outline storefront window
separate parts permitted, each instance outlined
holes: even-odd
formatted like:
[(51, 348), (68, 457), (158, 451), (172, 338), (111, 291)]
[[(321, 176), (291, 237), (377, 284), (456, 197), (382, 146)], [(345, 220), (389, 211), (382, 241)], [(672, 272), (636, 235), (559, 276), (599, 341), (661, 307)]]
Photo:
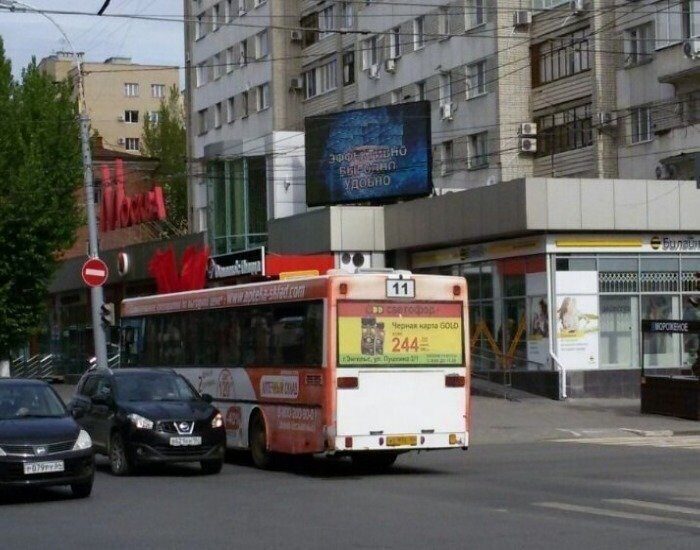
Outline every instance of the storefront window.
[[(690, 368), (700, 361), (700, 335), (696, 334), (683, 335), (683, 352), (682, 363), (685, 368)], [(683, 296), (683, 320), (690, 321), (700, 321), (700, 294)]]
[[(679, 340), (679, 334), (649, 334), (644, 337), (644, 360), (646, 368), (659, 367), (667, 367), (676, 368), (680, 366), (679, 361), (680, 357)], [(678, 296), (666, 295), (643, 295), (641, 299), (642, 319), (678, 319)]]
[(480, 280), (481, 278), (479, 265), (475, 266), (465, 266), (462, 271), (462, 275), (466, 278), (468, 287), (468, 295), (470, 300), (477, 300), (481, 298), (480, 287)]
[(639, 365), (637, 359), (638, 355), (638, 300), (637, 296), (600, 295), (600, 363), (603, 368), (635, 368)]

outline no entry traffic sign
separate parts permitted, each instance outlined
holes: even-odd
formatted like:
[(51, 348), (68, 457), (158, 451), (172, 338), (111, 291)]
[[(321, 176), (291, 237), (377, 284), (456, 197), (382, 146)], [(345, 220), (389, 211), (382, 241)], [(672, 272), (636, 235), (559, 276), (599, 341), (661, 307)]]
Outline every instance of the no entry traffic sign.
[(99, 258), (90, 258), (84, 263), (82, 270), (82, 278), (87, 285), (91, 287), (98, 287), (103, 285), (106, 281), (108, 277), (108, 269), (106, 264)]

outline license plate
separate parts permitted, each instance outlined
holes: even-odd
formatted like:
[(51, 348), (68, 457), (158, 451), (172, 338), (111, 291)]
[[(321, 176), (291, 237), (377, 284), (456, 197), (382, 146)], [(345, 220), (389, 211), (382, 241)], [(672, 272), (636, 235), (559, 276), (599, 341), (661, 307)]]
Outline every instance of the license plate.
[(28, 475), (61, 472), (65, 471), (64, 460), (59, 461), (26, 463), (24, 465), (24, 474)]
[(415, 298), (415, 281), (411, 279), (386, 279), (386, 298)]
[(413, 446), (417, 445), (417, 436), (388, 436), (386, 442), (387, 446), (395, 447), (396, 446)]
[(174, 437), (170, 438), (170, 446), (198, 446), (202, 444), (202, 438), (198, 436), (193, 437)]

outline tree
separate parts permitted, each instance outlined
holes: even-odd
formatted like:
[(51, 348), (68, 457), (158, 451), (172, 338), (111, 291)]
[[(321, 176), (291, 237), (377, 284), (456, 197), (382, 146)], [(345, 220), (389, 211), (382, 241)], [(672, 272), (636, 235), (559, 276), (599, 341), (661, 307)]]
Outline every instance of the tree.
[(169, 96), (161, 102), (157, 121), (152, 121), (147, 116), (145, 121), (143, 139), (143, 153), (158, 160), (158, 166), (155, 174), (164, 188), (168, 219), (179, 230), (187, 230), (188, 210), (186, 164), (186, 134), (183, 109), (178, 88), (174, 85), (169, 91)]
[(40, 73), (34, 59), (23, 72), (19, 83), (12, 78), (10, 61), (6, 59), (3, 42), (0, 38), (0, 171), (0, 359), (7, 359), (12, 351), (26, 343), (28, 337), (39, 330), (44, 321), (48, 285), (56, 269), (60, 253), (74, 243), (76, 231), (84, 219), (75, 196), (82, 180), (82, 167), (76, 102), (71, 97), (71, 87), (68, 82), (54, 84), (50, 78)]

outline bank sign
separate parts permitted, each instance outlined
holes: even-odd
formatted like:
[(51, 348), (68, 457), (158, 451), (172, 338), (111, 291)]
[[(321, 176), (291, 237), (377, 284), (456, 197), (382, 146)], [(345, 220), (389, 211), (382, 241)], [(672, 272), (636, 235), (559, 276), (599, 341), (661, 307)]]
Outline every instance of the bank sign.
[(306, 189), (308, 206), (368, 202), (386, 202), (391, 199), (429, 195), (432, 190), (432, 166), (430, 118), (430, 105), (428, 101), (410, 103), (321, 115), (305, 119)]

